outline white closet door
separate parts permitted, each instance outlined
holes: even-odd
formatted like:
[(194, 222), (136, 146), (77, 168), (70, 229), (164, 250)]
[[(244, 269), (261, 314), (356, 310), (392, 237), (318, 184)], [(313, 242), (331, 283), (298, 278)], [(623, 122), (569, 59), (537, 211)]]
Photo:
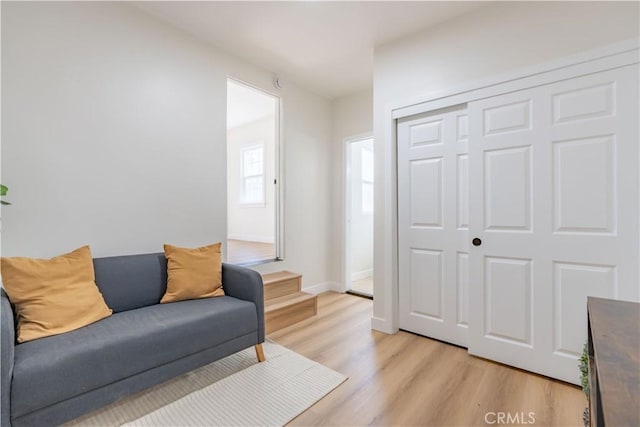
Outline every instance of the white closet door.
[(468, 159), (467, 151), (468, 139), (467, 115), (464, 108), (454, 108), (411, 117), (400, 121), (398, 125), (398, 190), (399, 314), (400, 328), (463, 346), (467, 345), (468, 311)]
[(589, 295), (639, 301), (638, 160), (638, 66), (634, 65), (469, 103), (470, 239), (481, 238), (481, 246), (470, 246), (470, 305), (469, 353), (574, 383), (579, 383), (577, 360), (586, 339), (586, 299)]

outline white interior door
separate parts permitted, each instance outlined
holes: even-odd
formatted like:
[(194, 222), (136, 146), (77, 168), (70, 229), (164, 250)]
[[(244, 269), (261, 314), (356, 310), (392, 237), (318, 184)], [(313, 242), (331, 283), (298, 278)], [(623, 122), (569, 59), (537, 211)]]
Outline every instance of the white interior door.
[(400, 328), (463, 346), (467, 345), (468, 279), (468, 151), (467, 112), (464, 106), (416, 116), (401, 120), (398, 124), (398, 196), (399, 316)]
[(469, 353), (578, 384), (577, 359), (586, 340), (586, 299), (588, 295), (639, 301), (638, 166), (638, 66), (634, 65), (469, 103), (470, 238), (480, 238), (481, 246), (470, 246), (470, 286)]

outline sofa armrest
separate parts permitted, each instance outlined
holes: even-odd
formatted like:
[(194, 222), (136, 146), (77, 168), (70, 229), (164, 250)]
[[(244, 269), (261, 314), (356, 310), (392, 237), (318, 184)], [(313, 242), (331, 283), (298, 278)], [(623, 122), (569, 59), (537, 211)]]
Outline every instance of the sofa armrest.
[(2, 391), (0, 399), (0, 426), (11, 426), (11, 406), (10, 402), (12, 377), (14, 362), (15, 332), (14, 318), (11, 304), (5, 291), (1, 288), (0, 293), (0, 329), (0, 387)]
[(258, 335), (259, 343), (264, 342), (265, 336), (264, 303), (264, 293), (262, 276), (257, 272), (248, 268), (222, 263), (222, 283), (225, 294), (240, 299), (253, 302), (256, 306), (258, 318)]

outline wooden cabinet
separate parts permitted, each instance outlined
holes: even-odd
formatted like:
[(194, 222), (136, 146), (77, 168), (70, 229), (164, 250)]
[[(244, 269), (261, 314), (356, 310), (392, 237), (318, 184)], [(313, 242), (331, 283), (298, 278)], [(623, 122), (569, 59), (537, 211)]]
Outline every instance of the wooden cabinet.
[(640, 304), (631, 302), (588, 297), (588, 349), (589, 353), (590, 417), (591, 426), (640, 426)]

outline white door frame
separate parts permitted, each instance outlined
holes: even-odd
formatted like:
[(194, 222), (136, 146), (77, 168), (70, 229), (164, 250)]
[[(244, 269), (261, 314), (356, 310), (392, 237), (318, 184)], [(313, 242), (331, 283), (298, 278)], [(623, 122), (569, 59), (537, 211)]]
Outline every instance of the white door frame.
[(560, 60), (521, 69), (470, 84), (446, 89), (438, 92), (386, 104), (384, 114), (384, 141), (377, 141), (384, 146), (384, 182), (375, 182), (374, 187), (383, 186), (385, 217), (383, 235), (381, 239), (383, 247), (376, 252), (380, 254), (380, 259), (373, 259), (378, 271), (374, 276), (374, 292), (381, 296), (374, 305), (374, 315), (372, 319), (372, 329), (391, 334), (398, 332), (399, 305), (398, 268), (397, 175), (397, 140), (396, 135), (397, 119), (472, 101), (513, 91), (525, 89), (566, 79), (633, 64), (640, 63), (640, 44), (638, 39), (630, 39), (609, 46), (570, 56)]
[[(285, 257), (285, 240), (284, 229), (285, 203), (283, 187), (285, 174), (284, 159), (283, 134), (283, 101), (281, 95), (271, 90), (269, 90), (232, 75), (227, 75), (227, 82), (230, 80), (260, 92), (268, 96), (273, 97), (276, 104), (274, 121), (275, 125), (274, 145), (275, 151), (274, 156), (275, 162), (274, 167), (275, 169), (274, 174), (276, 182), (274, 184), (274, 207), (275, 221), (274, 225), (275, 251), (275, 255), (276, 261), (282, 261)], [(224, 248), (227, 247), (227, 235), (225, 235)], [(226, 260), (226, 249), (224, 249), (225, 262)], [(266, 182), (265, 185), (273, 185)]]
[(343, 207), (344, 205), (342, 222), (343, 228), (343, 261), (342, 276), (343, 280), (342, 287), (342, 291), (347, 293), (351, 288), (352, 276), (351, 265), (351, 226), (350, 222), (351, 214), (351, 188), (352, 184), (351, 167), (351, 155), (350, 144), (373, 138), (372, 133), (365, 133), (347, 137), (343, 139), (343, 190), (344, 194)]

